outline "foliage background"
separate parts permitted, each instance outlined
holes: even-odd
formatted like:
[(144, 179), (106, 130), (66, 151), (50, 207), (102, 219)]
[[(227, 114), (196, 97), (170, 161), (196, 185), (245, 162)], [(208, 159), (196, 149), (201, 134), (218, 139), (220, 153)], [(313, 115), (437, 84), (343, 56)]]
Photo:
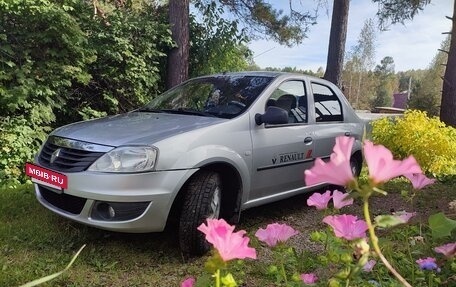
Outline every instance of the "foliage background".
[(456, 174), (456, 129), (451, 127), (446, 126), (436, 117), (428, 117), (426, 112), (415, 110), (409, 110), (405, 112), (404, 116), (393, 119), (389, 118), (384, 118), (373, 122), (372, 137), (374, 141), (387, 147), (391, 150), (396, 158), (404, 158), (410, 155), (414, 156), (420, 165), (424, 172), (440, 177)]
[[(154, 96), (163, 91), (167, 52), (173, 45), (168, 24), (167, 7), (153, 1), (110, 1), (98, 2), (74, 0), (0, 0), (0, 84), (0, 185), (15, 184), (26, 181), (22, 171), (25, 162), (31, 160), (50, 131), (54, 128), (68, 123), (132, 110), (151, 100)], [(224, 20), (215, 6), (208, 6), (199, 8), (201, 15), (192, 17), (191, 29), (192, 39), (190, 68), (192, 76), (221, 71), (234, 71), (246, 69), (250, 52), (245, 45), (249, 38), (236, 26), (236, 22)], [(95, 11), (93, 3), (97, 4)]]
[[(0, 0), (0, 127), (0, 185), (17, 184), (26, 180), (22, 173), (24, 163), (31, 160), (50, 131), (56, 127), (73, 122), (132, 110), (147, 102), (165, 89), (167, 53), (175, 45), (171, 38), (168, 21), (168, 8), (163, 1), (120, 0)], [(431, 116), (438, 115), (441, 96), (442, 77), (447, 56), (446, 52), (438, 52), (427, 70), (394, 72), (394, 59), (386, 55), (380, 63), (374, 63), (376, 34), (379, 33), (375, 21), (368, 19), (360, 33), (357, 45), (348, 50), (343, 75), (344, 93), (355, 108), (370, 110), (376, 106), (386, 106), (392, 103), (392, 93), (407, 90), (411, 78), (412, 91), (408, 107), (425, 111)], [(247, 45), (255, 33), (240, 20), (248, 11), (234, 9), (234, 2), (226, 2), (229, 11), (240, 17), (226, 17), (227, 8), (217, 1), (195, 0), (191, 9), (189, 73), (190, 77), (226, 71), (259, 70)], [(291, 45), (292, 34), (280, 28), (292, 21), (292, 30), (297, 32), (297, 22), (276, 10), (259, 10), (263, 20), (274, 16), (283, 19), (276, 23), (278, 30), (291, 38), (278, 41)], [(281, 69), (268, 66), (265, 70), (304, 73), (322, 77), (324, 73), (323, 68), (314, 71), (302, 71), (292, 67)], [(304, 22), (300, 36), (302, 41), (308, 28), (316, 20), (309, 14), (301, 15)], [(441, 45), (442, 50), (449, 50), (448, 38)]]

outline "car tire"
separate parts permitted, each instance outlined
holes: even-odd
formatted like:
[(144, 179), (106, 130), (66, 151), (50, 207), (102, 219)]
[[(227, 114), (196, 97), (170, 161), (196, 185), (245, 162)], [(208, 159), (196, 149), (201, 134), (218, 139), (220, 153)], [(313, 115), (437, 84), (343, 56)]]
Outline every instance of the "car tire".
[(357, 178), (360, 176), (362, 168), (362, 162), (356, 156), (352, 156), (350, 159), (350, 165), (353, 175)]
[(201, 255), (209, 251), (210, 247), (209, 243), (205, 239), (205, 235), (196, 228), (203, 223), (209, 218), (220, 218), (221, 199), (222, 187), (220, 174), (210, 171), (200, 171), (191, 178), (186, 188), (179, 222), (179, 244), (182, 251), (185, 255)]

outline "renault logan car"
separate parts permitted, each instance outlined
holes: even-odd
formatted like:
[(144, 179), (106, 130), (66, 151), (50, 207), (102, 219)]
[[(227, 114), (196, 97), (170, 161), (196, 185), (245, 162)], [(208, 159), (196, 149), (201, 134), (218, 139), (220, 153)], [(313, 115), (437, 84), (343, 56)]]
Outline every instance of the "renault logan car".
[(149, 104), (128, 113), (72, 124), (58, 128), (51, 133), (32, 163), (26, 164), (26, 171), (35, 183), (36, 197), (42, 205), (61, 216), (85, 224), (107, 230), (138, 233), (162, 231), (169, 222), (176, 221), (181, 248), (187, 253), (196, 254), (204, 252), (207, 248), (204, 237), (196, 228), (207, 218), (224, 218), (232, 222), (237, 222), (242, 210), (279, 200), (319, 188), (324, 185), (305, 186), (303, 172), (312, 166), (316, 158), (329, 159), (337, 135), (355, 137), (351, 160), (353, 172), (358, 175), (362, 164), (361, 145), (363, 125), (339, 89), (328, 81), (305, 75), (268, 72), (247, 72), (212, 75), (191, 79), (151, 100)]

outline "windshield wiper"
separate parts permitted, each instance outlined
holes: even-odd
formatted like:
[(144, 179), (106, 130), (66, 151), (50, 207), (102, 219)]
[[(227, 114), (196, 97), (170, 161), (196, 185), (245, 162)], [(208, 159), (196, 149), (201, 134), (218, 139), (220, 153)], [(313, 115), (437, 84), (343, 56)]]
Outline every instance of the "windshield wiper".
[(145, 107), (142, 108), (138, 108), (140, 109), (135, 110), (135, 112), (144, 112), (159, 113), (163, 113), (168, 111), (161, 109), (157, 109)]
[(210, 113), (191, 109), (180, 108), (176, 109), (157, 109), (145, 107), (144, 107), (137, 110), (135, 111), (138, 112), (144, 112), (163, 113), (182, 114), (189, 115), (193, 115), (209, 117), (215, 117), (215, 115)]
[(209, 117), (215, 117), (215, 115), (210, 113), (196, 110), (191, 109), (179, 108), (177, 109), (168, 109), (162, 110), (163, 112), (179, 114), (192, 115), (202, 116)]

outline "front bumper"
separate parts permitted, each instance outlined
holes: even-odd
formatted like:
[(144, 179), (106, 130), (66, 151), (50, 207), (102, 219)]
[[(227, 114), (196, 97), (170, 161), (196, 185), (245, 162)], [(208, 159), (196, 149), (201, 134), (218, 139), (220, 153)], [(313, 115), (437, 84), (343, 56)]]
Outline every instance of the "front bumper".
[(50, 210), (64, 217), (84, 224), (102, 229), (121, 232), (141, 233), (146, 232), (158, 232), (163, 231), (173, 202), (178, 192), (190, 176), (197, 170), (195, 169), (187, 170), (161, 171), (135, 174), (122, 174), (91, 172), (66, 173), (68, 180), (68, 190), (60, 191), (38, 183), (34, 184), (37, 199), (41, 204)]

